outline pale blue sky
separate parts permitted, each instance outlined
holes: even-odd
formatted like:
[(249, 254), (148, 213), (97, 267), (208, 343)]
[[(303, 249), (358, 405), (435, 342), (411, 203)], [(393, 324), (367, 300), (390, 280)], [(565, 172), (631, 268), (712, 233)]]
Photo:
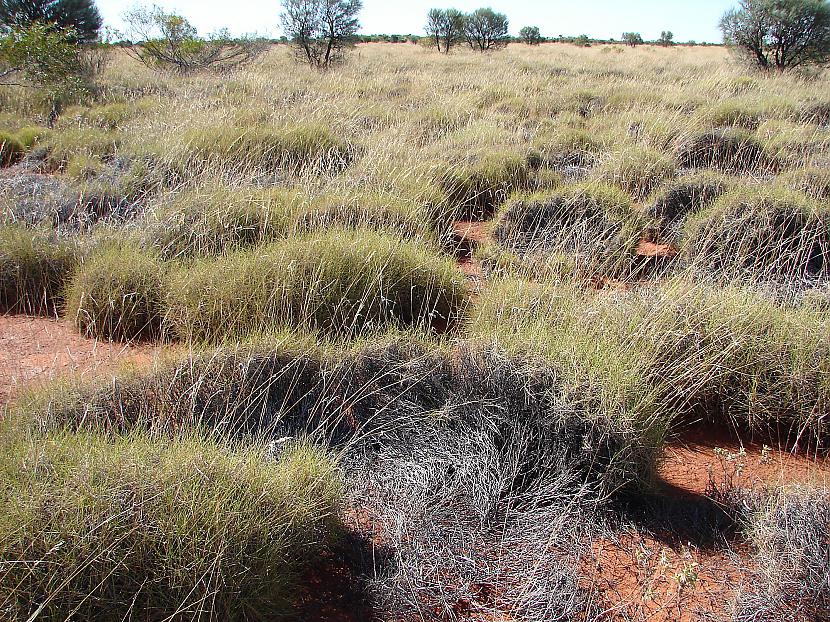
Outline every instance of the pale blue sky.
[[(443, 2), (439, 0), (412, 0), (405, 2), (382, 0), (364, 0), (361, 21), (363, 33), (422, 34), (428, 8), (452, 6), (465, 11), (488, 5), (508, 16), (514, 35), (524, 25), (538, 25), (545, 36), (586, 34), (596, 38), (619, 38), (623, 31), (639, 31), (645, 39), (656, 39), (662, 30), (672, 30), (678, 42), (690, 40), (720, 42), (720, 35), (717, 26), (720, 16), (729, 8), (737, 4), (737, 0), (523, 0), (461, 0), (454, 2)], [(252, 33), (279, 36), (280, 0), (150, 0), (140, 4), (156, 4), (184, 15), (204, 34), (226, 26), (235, 34)], [(122, 28), (121, 15), (136, 4), (136, 0), (97, 0), (107, 26)]]

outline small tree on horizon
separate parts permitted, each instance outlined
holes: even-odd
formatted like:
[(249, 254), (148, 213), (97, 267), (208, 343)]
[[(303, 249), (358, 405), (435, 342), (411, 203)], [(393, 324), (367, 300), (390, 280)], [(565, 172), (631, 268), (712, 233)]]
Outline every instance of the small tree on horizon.
[(674, 34), (670, 31), (662, 31), (660, 38), (658, 41), (659, 44), (664, 47), (668, 47), (674, 45)]
[(427, 34), (435, 43), (438, 50), (448, 54), (455, 43), (463, 40), (464, 35), (465, 17), (463, 13), (456, 9), (440, 9), (434, 8), (429, 11), (425, 30)]
[(725, 43), (738, 53), (764, 70), (775, 69), (782, 71), (808, 65), (827, 65), (830, 60), (830, 4), (825, 0), (741, 0), (738, 8), (726, 12), (719, 23)]
[(631, 47), (636, 47), (636, 46), (644, 43), (643, 39), (640, 33), (632, 32), (624, 32), (622, 35), (622, 41), (626, 44)]
[(523, 42), (528, 45), (539, 45), (542, 40), (539, 27), (533, 26), (525, 26), (520, 30), (519, 34)]
[(362, 8), (362, 0), (282, 0), (283, 12), (280, 17), (283, 30), (302, 61), (317, 69), (328, 69), (334, 64), (343, 60), (346, 49), (354, 44), (355, 38), (360, 27), (358, 15)]
[(464, 23), (464, 33), (471, 48), (483, 52), (497, 49), (506, 46), (509, 41), (509, 21), (505, 14), (498, 13), (489, 8), (480, 8), (465, 16)]
[(234, 40), (227, 31), (220, 31), (207, 39), (199, 37), (195, 27), (183, 16), (166, 12), (158, 6), (150, 8), (137, 6), (123, 15), (123, 20), (127, 26), (127, 32), (121, 34), (136, 43), (135, 47), (126, 48), (126, 52), (153, 70), (174, 70), (184, 74), (200, 70), (225, 70), (235, 68), (257, 57), (265, 46), (261, 41), (243, 38)]
[(37, 23), (55, 25), (67, 35), (82, 43), (90, 43), (98, 39), (99, 32), (103, 24), (101, 16), (93, 0), (0, 0), (0, 24), (7, 34), (13, 29), (24, 30)]

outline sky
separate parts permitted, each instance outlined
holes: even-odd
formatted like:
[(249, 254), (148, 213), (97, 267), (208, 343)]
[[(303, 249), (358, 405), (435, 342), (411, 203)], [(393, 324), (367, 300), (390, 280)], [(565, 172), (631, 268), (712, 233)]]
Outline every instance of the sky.
[[(363, 34), (423, 34), (426, 13), (433, 7), (447, 8), (452, 6), (466, 12), (485, 5), (509, 16), (511, 34), (517, 34), (520, 28), (527, 25), (537, 25), (546, 37), (586, 35), (597, 39), (619, 38), (624, 31), (640, 32), (645, 40), (657, 39), (663, 30), (673, 31), (676, 41), (720, 42), (721, 38), (717, 25), (722, 14), (736, 4), (737, 0), (494, 0), (459, 0), (451, 3), (438, 0), (411, 0), (403, 2), (387, 0), (363, 0), (363, 9), (360, 16)], [(279, 0), (148, 0), (139, 4), (155, 4), (184, 16), (204, 35), (225, 27), (237, 35), (254, 33), (270, 36), (280, 36), (279, 15), (281, 9)], [(137, 4), (136, 0), (96, 0), (107, 26), (123, 30), (122, 14)]]

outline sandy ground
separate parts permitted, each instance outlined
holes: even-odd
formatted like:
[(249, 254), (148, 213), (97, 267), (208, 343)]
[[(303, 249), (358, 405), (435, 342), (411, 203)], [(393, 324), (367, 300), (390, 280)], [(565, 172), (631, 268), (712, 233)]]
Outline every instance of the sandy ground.
[(53, 318), (1, 315), (0, 320), (0, 404), (4, 403), (26, 384), (44, 382), (57, 377), (72, 374), (85, 378), (108, 374), (125, 364), (150, 365), (161, 349), (151, 345), (117, 344), (87, 339), (78, 334), (68, 322)]

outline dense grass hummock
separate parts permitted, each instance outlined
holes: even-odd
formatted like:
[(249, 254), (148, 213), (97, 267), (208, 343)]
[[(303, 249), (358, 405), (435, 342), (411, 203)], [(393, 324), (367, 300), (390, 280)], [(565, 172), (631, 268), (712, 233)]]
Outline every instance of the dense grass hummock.
[(157, 338), (161, 334), (163, 314), (163, 266), (155, 255), (128, 244), (122, 247), (111, 244), (104, 244), (78, 267), (68, 286), (67, 301), (67, 315), (85, 336), (122, 341)]
[(79, 249), (74, 242), (49, 231), (33, 230), (17, 225), (0, 226), (0, 312), (10, 312), (34, 314), (55, 314), (62, 310), (66, 283), (79, 262)]
[(170, 276), (166, 302), (167, 319), (174, 334), (183, 339), (216, 340), (287, 326), (294, 326), (344, 335), (357, 335), (389, 326), (432, 326), (443, 330), (459, 322), (466, 297), (463, 279), (450, 259), (440, 256), (413, 242), (406, 242), (371, 231), (336, 229), (325, 233), (300, 235), (267, 246), (217, 259), (202, 260), (174, 271)]
[(828, 228), (828, 211), (824, 205), (798, 192), (780, 188), (762, 188), (740, 187), (723, 196), (709, 208), (688, 219), (682, 233), (683, 248), (689, 262), (694, 266), (727, 278), (741, 278), (753, 280), (824, 280), (830, 272), (830, 232)]
[(0, 609), (8, 619), (63, 619), (72, 615), (91, 620), (118, 621), (131, 614), (145, 620), (201, 616), (206, 607), (226, 620), (247, 619), (253, 610), (280, 617), (290, 613), (297, 597), (295, 587), (299, 572), (310, 565), (335, 532), (341, 485), (332, 460), (320, 451), (301, 444), (285, 452), (275, 461), (266, 448), (255, 444), (234, 450), (196, 437), (160, 440), (137, 434), (115, 439), (89, 434), (56, 434), (42, 438), (0, 441), (0, 472), (4, 483), (0, 499)]

